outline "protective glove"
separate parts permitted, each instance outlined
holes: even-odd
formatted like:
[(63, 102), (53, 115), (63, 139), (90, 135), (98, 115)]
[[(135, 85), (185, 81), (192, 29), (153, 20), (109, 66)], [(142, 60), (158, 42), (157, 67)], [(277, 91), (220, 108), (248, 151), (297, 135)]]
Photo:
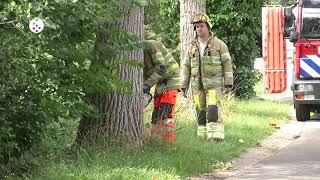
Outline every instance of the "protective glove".
[(150, 87), (146, 84), (144, 82), (143, 87), (143, 93), (145, 94), (149, 94), (150, 92)]

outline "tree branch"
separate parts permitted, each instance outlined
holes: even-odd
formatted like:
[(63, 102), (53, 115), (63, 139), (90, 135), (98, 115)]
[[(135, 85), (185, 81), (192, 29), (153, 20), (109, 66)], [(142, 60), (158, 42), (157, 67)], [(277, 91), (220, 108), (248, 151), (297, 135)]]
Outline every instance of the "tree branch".
[(15, 24), (13, 23), (17, 22), (17, 20), (11, 20), (13, 21), (0, 22), (0, 25), (9, 24)]

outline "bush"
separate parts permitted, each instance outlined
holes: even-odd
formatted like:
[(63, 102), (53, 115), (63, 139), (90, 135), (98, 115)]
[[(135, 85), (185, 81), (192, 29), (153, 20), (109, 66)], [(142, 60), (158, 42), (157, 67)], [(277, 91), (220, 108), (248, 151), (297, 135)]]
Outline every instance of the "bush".
[[(255, 3), (241, 2), (229, 0), (220, 1), (216, 0), (208, 0), (206, 10), (213, 22), (213, 32), (228, 45), (235, 65), (235, 76), (236, 96), (243, 98), (249, 98), (255, 96), (254, 87), (255, 84), (258, 80), (257, 75), (253, 69), (254, 60), (258, 54), (258, 48), (256, 40), (261, 30), (261, 8), (264, 3), (264, 0), (255, 1)], [(153, 37), (164, 42), (170, 48), (175, 48), (179, 42), (179, 0), (168, 0), (157, 3), (151, 3), (148, 8), (146, 8), (146, 27), (153, 32)], [(157, 15), (159, 11), (160, 16)]]
[[(110, 39), (118, 36), (119, 31), (112, 29), (106, 30), (103, 25), (104, 21), (115, 18), (113, 6), (106, 6), (105, 1), (67, 1), (61, 0), (49, 1), (45, 0), (37, 1), (21, 1), (7, 0), (0, 3), (0, 39), (1, 43), (0, 48), (0, 160), (0, 179), (7, 174), (15, 173), (19, 174), (28, 170), (34, 166), (38, 166), (37, 156), (51, 157), (54, 150), (63, 148), (71, 145), (72, 138), (67, 136), (74, 134), (80, 117), (94, 113), (94, 108), (85, 102), (85, 94), (94, 91), (108, 91), (122, 89), (127, 89), (127, 83), (120, 81), (112, 70), (116, 65), (105, 65), (98, 59), (100, 50), (104, 50), (109, 55), (116, 51), (114, 47), (122, 48), (115, 41), (112, 45), (102, 46), (96, 43), (96, 34), (102, 32), (110, 34)], [(28, 25), (30, 20), (35, 17), (42, 18), (45, 22), (45, 30), (39, 34), (30, 33)], [(129, 39), (130, 35), (126, 35), (123, 40)], [(98, 66), (90, 66), (91, 63)]]
[(219, 1), (215, 0), (207, 0), (207, 12), (213, 22), (213, 30), (217, 36), (223, 40), (228, 45), (235, 67), (235, 76), (236, 96), (244, 98), (248, 98), (255, 95), (254, 86), (258, 79), (256, 78), (257, 74), (253, 70), (253, 63), (258, 54), (258, 49), (256, 40), (261, 30), (261, 8), (264, 2), (263, 0), (255, 1), (255, 3), (249, 3), (245, 1), (242, 2), (230, 0)]
[(179, 0), (161, 0), (159, 1), (153, 1), (145, 7), (145, 19), (146, 39), (155, 39), (160, 41), (169, 49), (173, 51), (173, 55), (176, 61), (180, 62), (180, 49), (178, 46), (180, 42), (180, 5)]

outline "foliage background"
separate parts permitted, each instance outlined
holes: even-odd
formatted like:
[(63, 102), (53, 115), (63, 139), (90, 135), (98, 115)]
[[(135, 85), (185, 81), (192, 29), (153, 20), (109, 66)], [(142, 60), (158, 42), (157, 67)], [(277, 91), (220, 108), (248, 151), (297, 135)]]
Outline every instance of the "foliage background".
[[(115, 40), (119, 33), (123, 34), (123, 42), (129, 42), (132, 37), (128, 34), (115, 29), (104, 29), (103, 22), (119, 17), (115, 10), (122, 4), (116, 3), (107, 7), (104, 0), (40, 0), (36, 1), (32, 0), (1, 0), (0, 5), (0, 134), (0, 178), (9, 173), (24, 174), (34, 167), (39, 166), (43, 159), (49, 160), (71, 147), (77, 126), (82, 115), (90, 115), (94, 114), (94, 108), (85, 102), (85, 93), (93, 91), (108, 91), (122, 89), (128, 89), (128, 84), (118, 79), (115, 72), (116, 65), (100, 63), (101, 66), (89, 67), (98, 57), (98, 51), (103, 50), (109, 54), (117, 52), (121, 49), (120, 42)], [(284, 4), (290, 2), (285, 0), (265, 2), (261, 0), (253, 1), (207, 0), (207, 11), (214, 23), (213, 32), (228, 44), (235, 63), (236, 77), (236, 96), (247, 98), (255, 96), (253, 87), (258, 78), (253, 70), (253, 61), (258, 51), (256, 40), (261, 28), (261, 9), (255, 7), (260, 7), (265, 3), (280, 3)], [(145, 8), (145, 14), (146, 38), (161, 40), (169, 49), (174, 50), (175, 59), (179, 60), (179, 8), (179, 0), (152, 0)], [(35, 17), (43, 18), (46, 24), (45, 29), (41, 34), (32, 34), (28, 28), (28, 22)], [(113, 39), (111, 44), (104, 46), (97, 44), (96, 37), (97, 33), (108, 33), (110, 38)]]
[[(117, 65), (101, 63), (98, 59), (98, 52), (105, 51), (109, 55), (120, 51), (120, 42), (114, 40), (121, 32), (124, 41), (131, 37), (128, 33), (113, 29), (105, 29), (103, 25), (105, 21), (116, 19), (117, 15), (114, 10), (121, 4), (115, 3), (106, 5), (105, 1), (101, 0), (81, 1), (50, 0), (32, 1), (5, 0), (0, 2), (0, 39), (1, 43), (0, 48), (0, 167), (0, 180), (4, 175), (12, 173), (21, 174), (27, 172), (35, 166), (39, 166), (41, 159), (51, 159), (59, 152), (71, 146), (81, 116), (87, 116), (96, 114), (94, 107), (86, 103), (85, 94), (94, 91), (117, 91), (129, 89), (127, 83), (118, 79), (115, 69)], [(28, 26), (30, 20), (35, 17), (42, 18), (45, 22), (45, 30), (39, 34), (31, 33)], [(97, 33), (107, 33), (113, 44), (102, 46), (96, 42)], [(97, 66), (90, 66), (90, 64), (100, 64)]]
[[(206, 11), (213, 23), (213, 27), (212, 30), (218, 38), (222, 39), (228, 46), (234, 62), (235, 78), (235, 93), (237, 97), (244, 98), (250, 98), (255, 97), (254, 87), (261, 77), (253, 70), (254, 59), (259, 56), (258, 40), (261, 33), (261, 7), (268, 4), (279, 4), (283, 5), (293, 3), (295, 0), (257, 0), (253, 2), (252, 1), (216, 0), (207, 0)], [(175, 49), (179, 43), (179, 20), (180, 6), (179, 0), (161, 0), (159, 1), (153, 1), (146, 7), (146, 24), (147, 34), (149, 38), (154, 38), (163, 41), (165, 45), (171, 49)], [(179, 54), (175, 53), (175, 58), (180, 62)]]

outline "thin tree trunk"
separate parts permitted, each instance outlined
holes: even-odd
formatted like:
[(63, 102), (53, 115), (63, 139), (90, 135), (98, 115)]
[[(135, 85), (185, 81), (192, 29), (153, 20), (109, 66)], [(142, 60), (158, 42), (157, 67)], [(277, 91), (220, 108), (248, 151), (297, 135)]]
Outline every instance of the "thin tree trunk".
[(205, 13), (206, 7), (206, 0), (180, 0), (180, 33), (181, 51), (181, 55), (180, 53), (181, 58), (185, 58), (187, 52), (188, 46), (191, 42), (195, 35), (195, 33), (191, 21), (194, 15), (200, 13)]
[[(124, 145), (132, 147), (140, 147), (143, 143), (143, 116), (142, 93), (142, 81), (143, 71), (141, 67), (120, 64), (116, 70), (120, 79), (128, 81), (132, 86), (132, 95), (114, 93), (96, 93), (89, 96), (90, 101), (97, 106), (102, 115), (94, 119), (85, 118), (81, 120), (76, 141), (77, 145), (86, 144), (111, 144)], [(144, 35), (143, 26), (144, 23), (143, 8), (131, 5), (129, 1), (126, 1), (127, 5), (125, 5), (118, 7), (117, 11), (120, 11), (125, 16), (115, 23), (114, 21), (105, 23), (107, 29), (116, 28), (130, 32), (142, 39)], [(105, 54), (104, 59), (99, 59), (109, 64), (116, 64), (126, 59), (143, 63), (143, 51), (139, 49), (131, 51), (124, 51), (123, 53), (113, 56)], [(99, 42), (109, 44), (113, 42), (109, 40), (110, 34), (102, 34), (98, 36)], [(118, 39), (123, 38), (123, 34), (118, 37)], [(105, 55), (109, 57), (106, 61)]]

